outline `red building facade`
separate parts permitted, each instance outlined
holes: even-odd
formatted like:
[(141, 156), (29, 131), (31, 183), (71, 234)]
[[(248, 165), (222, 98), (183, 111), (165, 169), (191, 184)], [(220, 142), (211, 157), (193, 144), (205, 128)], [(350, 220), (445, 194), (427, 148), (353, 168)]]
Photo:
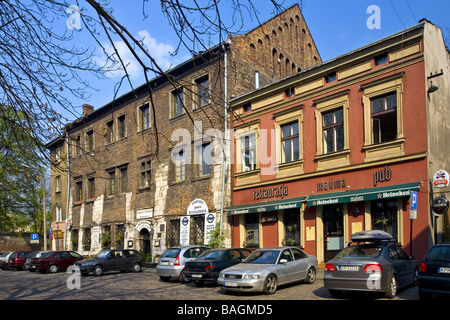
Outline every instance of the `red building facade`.
[[(307, 253), (316, 255), (321, 264), (331, 258), (350, 241), (351, 234), (360, 230), (383, 229), (396, 237), (406, 251), (420, 259), (442, 231), (430, 209), (433, 189), (429, 182), (436, 168), (446, 169), (448, 161), (436, 155), (437, 149), (432, 141), (445, 134), (433, 127), (435, 114), (431, 110), (448, 108), (448, 75), (434, 78), (440, 84), (439, 100), (428, 93), (430, 67), (449, 69), (449, 53), (445, 48), (439, 28), (423, 20), (418, 25), (260, 89), (232, 100), (234, 134), (233, 205), (228, 212), (232, 226), (232, 245), (258, 248), (285, 245), (301, 246)], [(411, 210), (411, 205), (417, 198), (417, 214)], [(430, 54), (430, 47), (441, 49)]]

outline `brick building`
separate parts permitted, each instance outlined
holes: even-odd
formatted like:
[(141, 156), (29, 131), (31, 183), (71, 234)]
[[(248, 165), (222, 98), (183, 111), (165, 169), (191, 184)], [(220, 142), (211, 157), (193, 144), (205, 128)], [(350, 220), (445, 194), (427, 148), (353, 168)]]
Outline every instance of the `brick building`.
[(448, 216), (431, 211), (431, 204), (438, 195), (448, 196), (449, 187), (437, 188), (432, 182), (435, 173), (450, 169), (448, 136), (450, 131), (445, 119), (450, 107), (450, 53), (445, 46), (441, 30), (428, 21), (424, 20), (415, 26), (254, 91), (231, 100), (234, 134), (233, 205), (227, 213), (232, 219), (232, 246), (267, 247), (288, 244), (302, 247), (322, 263), (334, 256), (350, 239), (351, 234), (361, 230), (382, 229), (392, 234), (404, 247), (406, 251), (421, 259), (431, 244), (440, 242), (449, 232)]
[[(168, 71), (168, 77), (161, 76), (97, 109), (87, 105), (83, 105), (83, 116), (64, 127), (68, 137), (69, 158), (63, 163), (70, 168), (70, 185), (68, 213), (62, 220), (68, 219), (72, 224), (69, 232), (63, 234), (68, 247), (84, 254), (97, 252), (103, 247), (127, 247), (136, 248), (154, 256), (160, 254), (167, 246), (207, 241), (205, 229), (211, 226), (211, 219), (218, 222), (231, 203), (230, 161), (223, 163), (221, 155), (228, 159), (229, 150), (223, 151), (223, 135), (230, 123), (227, 107), (228, 98), (241, 95), (258, 87), (263, 86), (321, 62), (320, 56), (298, 6), (294, 5), (277, 16), (245, 34), (228, 37), (227, 41), (197, 55)], [(52, 165), (52, 197), (54, 205), (59, 192), (53, 192), (58, 170), (65, 169), (55, 161)], [(58, 139), (48, 144), (53, 159), (56, 159), (56, 149), (63, 140)], [(223, 222), (223, 230), (229, 233), (228, 219)], [(64, 232), (54, 215), (54, 226)]]

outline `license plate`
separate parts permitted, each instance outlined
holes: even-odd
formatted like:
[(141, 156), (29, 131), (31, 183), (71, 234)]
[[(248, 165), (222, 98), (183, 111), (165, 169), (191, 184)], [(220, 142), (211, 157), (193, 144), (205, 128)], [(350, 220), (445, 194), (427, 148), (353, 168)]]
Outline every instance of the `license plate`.
[(450, 273), (450, 267), (440, 267), (438, 270), (439, 273)]
[(224, 284), (225, 286), (232, 287), (237, 287), (238, 285), (238, 283), (236, 282), (225, 281)]
[(202, 278), (202, 275), (200, 274), (192, 274), (192, 277), (195, 278)]
[(338, 270), (341, 271), (359, 271), (359, 266), (338, 266)]
[(161, 265), (169, 265), (169, 262), (167, 261), (161, 261)]

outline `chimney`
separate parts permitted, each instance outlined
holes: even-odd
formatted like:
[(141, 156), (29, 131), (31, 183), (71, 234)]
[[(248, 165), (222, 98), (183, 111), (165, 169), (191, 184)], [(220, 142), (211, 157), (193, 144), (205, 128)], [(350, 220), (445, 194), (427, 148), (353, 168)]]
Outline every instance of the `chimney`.
[(83, 116), (85, 116), (93, 112), (94, 111), (94, 107), (88, 104), (83, 104)]

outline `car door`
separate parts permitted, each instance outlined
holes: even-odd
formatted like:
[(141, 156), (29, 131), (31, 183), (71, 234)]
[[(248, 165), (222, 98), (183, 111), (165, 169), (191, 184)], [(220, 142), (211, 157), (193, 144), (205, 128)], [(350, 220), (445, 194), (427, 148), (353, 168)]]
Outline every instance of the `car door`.
[(408, 271), (407, 259), (403, 258), (401, 252), (402, 251), (404, 250), (399, 251), (397, 246), (393, 245), (391, 245), (388, 249), (389, 256), (391, 265), (392, 265), (397, 275), (399, 288), (400, 287), (404, 286), (407, 281)]
[(284, 249), (280, 255), (278, 262), (279, 272), (278, 279), (278, 283), (280, 284), (289, 282), (294, 281), (295, 277), (295, 261), (293, 258), (291, 251), (288, 249)]
[(67, 261), (69, 258), (69, 256), (67, 252), (58, 252), (55, 256), (55, 261), (58, 266), (59, 269), (66, 269), (67, 267)]
[(291, 251), (292, 251), (295, 262), (295, 272), (294, 279), (297, 280), (302, 280), (306, 278), (306, 276), (308, 268), (308, 260), (306, 254), (300, 250), (292, 247)]
[(401, 263), (402, 281), (403, 281), (401, 285), (402, 286), (409, 284), (414, 278), (414, 274), (416, 270), (417, 264), (414, 260), (409, 258), (409, 257), (402, 248), (396, 246), (396, 249), (398, 253), (398, 258)]

